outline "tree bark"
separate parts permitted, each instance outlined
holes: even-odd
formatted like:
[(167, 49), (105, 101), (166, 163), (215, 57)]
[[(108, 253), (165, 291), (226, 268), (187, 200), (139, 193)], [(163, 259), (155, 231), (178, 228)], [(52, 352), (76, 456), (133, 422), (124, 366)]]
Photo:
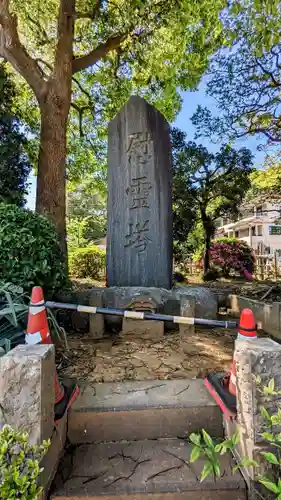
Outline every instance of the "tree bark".
[(204, 255), (203, 268), (204, 276), (206, 275), (210, 267), (210, 258), (209, 254), (211, 242), (211, 234), (208, 226), (204, 228), (205, 237), (204, 242), (205, 246)]
[(58, 20), (58, 38), (55, 57), (54, 70), (48, 82), (45, 94), (39, 101), (41, 116), (41, 123), (40, 146), (37, 182), (36, 211), (47, 215), (53, 219), (58, 233), (61, 249), (65, 256), (67, 255), (66, 230), (66, 166), (67, 144), (67, 124), (71, 101), (71, 90), (73, 66), (73, 46), (74, 26), (75, 0), (60, 0), (60, 6)]
[[(66, 255), (67, 251), (66, 236), (66, 205), (65, 201), (66, 193), (66, 164), (67, 142), (67, 122), (70, 104), (70, 93), (63, 89), (60, 90), (60, 97), (56, 90), (51, 85), (43, 104), (40, 105), (41, 117), (41, 127), (40, 146), (38, 170), (37, 180), (36, 211), (46, 215), (52, 219), (58, 232), (60, 245), (63, 253)], [(71, 87), (71, 79), (68, 87)]]

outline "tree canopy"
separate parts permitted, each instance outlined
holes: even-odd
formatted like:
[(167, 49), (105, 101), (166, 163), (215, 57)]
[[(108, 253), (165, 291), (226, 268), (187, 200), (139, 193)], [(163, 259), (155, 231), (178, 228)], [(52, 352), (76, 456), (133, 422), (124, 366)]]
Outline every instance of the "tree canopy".
[(15, 204), (20, 206), (24, 205), (27, 192), (27, 180), (31, 167), (24, 149), (27, 141), (24, 135), (20, 130), (21, 125), (20, 120), (14, 115), (14, 103), (16, 95), (15, 85), (11, 76), (7, 71), (5, 64), (0, 64), (0, 201), (11, 204)]
[(218, 117), (214, 117), (208, 109), (199, 107), (192, 120), (197, 128), (197, 137), (201, 135), (211, 136), (219, 140), (227, 137), (231, 139), (247, 135), (258, 135), (266, 140), (267, 144), (278, 145), (281, 141), (281, 102), (280, 98), (281, 78), (281, 45), (280, 24), (281, 20), (280, 3), (275, 0), (269, 2), (244, 0), (232, 2), (231, 7), (224, 16), (224, 32), (227, 48), (222, 49), (213, 59), (207, 80), (207, 93), (215, 99), (220, 111)]
[[(215, 228), (215, 220), (220, 217), (236, 214), (246, 191), (250, 186), (250, 174), (252, 170), (252, 154), (246, 147), (236, 150), (228, 146), (222, 146), (217, 153), (210, 153), (204, 146), (191, 142), (186, 142), (186, 134), (174, 129), (173, 136), (177, 139), (176, 150), (173, 155), (174, 162), (173, 166), (174, 172), (174, 204), (182, 205), (186, 202), (185, 211), (190, 210), (194, 220), (198, 217), (203, 226), (205, 247), (204, 268), (205, 275), (209, 268), (209, 251), (211, 239)], [(185, 220), (181, 226), (185, 226)]]
[[(72, 12), (68, 14), (74, 18), (72, 96), (68, 132), (68, 179), (80, 181), (86, 172), (98, 170), (106, 152), (105, 143), (108, 123), (133, 92), (140, 94), (153, 104), (171, 121), (182, 106), (179, 89), (195, 88), (208, 64), (209, 57), (221, 43), (221, 22), (218, 15), (225, 5), (225, 0), (217, 0), (196, 2), (173, 0), (169, 3), (161, 0), (132, 0), (128, 2), (124, 0), (72, 0)], [(19, 40), (23, 45), (20, 49), (23, 64), (27, 56), (33, 55), (33, 61), (28, 59), (28, 71), (16, 62), (12, 54), (0, 47), (0, 55), (6, 58), (27, 81), (28, 85), (20, 81), (19, 108), (36, 140), (28, 142), (28, 151), (36, 167), (38, 162), (37, 148), (40, 142), (40, 114), (34, 94), (39, 94), (34, 88), (35, 82), (47, 81), (53, 74), (58, 52), (58, 24), (63, 0), (48, 0), (44, 2), (11, 0), (3, 2), (2, 13), (3, 29), (5, 10), (10, 3), (10, 12), (17, 16)]]

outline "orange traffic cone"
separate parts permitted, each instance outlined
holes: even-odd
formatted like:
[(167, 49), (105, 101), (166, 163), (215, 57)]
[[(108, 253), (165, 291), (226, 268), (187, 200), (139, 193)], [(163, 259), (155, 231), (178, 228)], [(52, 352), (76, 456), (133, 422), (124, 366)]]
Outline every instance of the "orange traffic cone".
[[(27, 331), (25, 338), (26, 343), (30, 345), (40, 344), (52, 344), (51, 335), (49, 329), (48, 322), (44, 300), (43, 291), (41, 287), (37, 286), (38, 287), (33, 287), (32, 291), (31, 302), (29, 308)], [(60, 384), (57, 373), (55, 372), (54, 382), (55, 396), (55, 422), (58, 422), (63, 416), (72, 403), (77, 397), (79, 393), (78, 385), (74, 384), (67, 386)]]
[[(236, 368), (235, 351), (234, 354), (233, 361), (229, 373), (214, 373), (207, 376), (204, 383), (210, 393), (222, 410), (227, 418), (232, 418), (236, 413)], [(237, 340), (253, 340), (257, 339), (256, 323), (253, 312), (249, 309), (244, 309), (241, 313), (238, 328)]]
[(44, 300), (43, 291), (41, 287), (37, 286), (32, 289), (31, 301), (29, 308), (27, 331), (25, 338), (26, 344), (36, 344), (40, 343), (45, 344), (51, 344), (52, 342), (47, 319), (46, 309), (44, 304)]
[(238, 333), (237, 340), (255, 340), (257, 337), (257, 328), (253, 312), (248, 308), (244, 308), (246, 309), (243, 309), (240, 316), (240, 320), (238, 328)]

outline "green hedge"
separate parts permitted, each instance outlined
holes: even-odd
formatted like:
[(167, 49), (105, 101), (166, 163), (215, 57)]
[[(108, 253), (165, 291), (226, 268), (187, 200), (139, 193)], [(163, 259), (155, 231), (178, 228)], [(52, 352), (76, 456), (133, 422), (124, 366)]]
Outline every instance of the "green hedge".
[(64, 286), (67, 282), (65, 268), (62, 255), (59, 246), (55, 229), (52, 223), (45, 217), (31, 211), (20, 208), (14, 205), (8, 205), (0, 202), (0, 282), (9, 282), (23, 287), (25, 291), (30, 292), (32, 286), (37, 285), (41, 285), (47, 295)]
[(97, 279), (101, 278), (104, 274), (105, 270), (106, 259), (106, 255), (105, 251), (101, 249), (96, 246), (88, 246), (90, 247), (79, 248), (72, 250), (69, 254), (69, 267), (70, 275), (74, 277), (81, 278), (90, 278)]

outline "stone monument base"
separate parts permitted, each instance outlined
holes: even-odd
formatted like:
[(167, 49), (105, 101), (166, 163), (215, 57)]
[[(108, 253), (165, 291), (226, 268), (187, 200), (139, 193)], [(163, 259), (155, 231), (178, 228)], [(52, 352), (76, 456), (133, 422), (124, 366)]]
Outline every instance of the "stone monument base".
[[(116, 287), (92, 289), (89, 295), (89, 301), (90, 305), (100, 307), (165, 314), (167, 315), (196, 317), (208, 319), (216, 319), (218, 305), (216, 296), (211, 291), (206, 288), (189, 286), (178, 286), (171, 290), (159, 288), (133, 287)], [(90, 315), (89, 330), (94, 338), (101, 338), (104, 331), (126, 334), (138, 334), (146, 336), (153, 332), (153, 336), (158, 335), (163, 337), (164, 331), (181, 329), (183, 334), (187, 334), (187, 325), (179, 326), (173, 323), (157, 321), (138, 320), (108, 315), (101, 317), (101, 315)], [(190, 325), (188, 328), (190, 333)]]

